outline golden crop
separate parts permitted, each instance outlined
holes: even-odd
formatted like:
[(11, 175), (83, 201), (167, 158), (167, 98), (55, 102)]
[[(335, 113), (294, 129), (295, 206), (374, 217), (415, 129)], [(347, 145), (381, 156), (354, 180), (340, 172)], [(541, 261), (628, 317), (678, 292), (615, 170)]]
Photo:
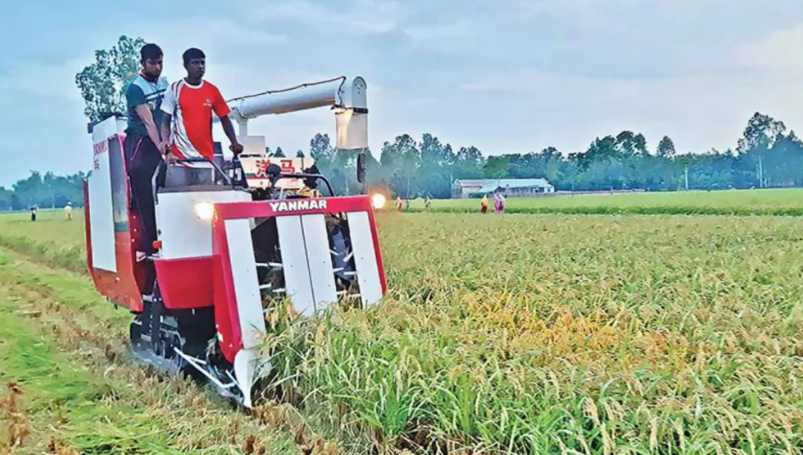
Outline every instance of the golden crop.
[[(337, 310), (315, 321), (288, 321), (287, 311), (267, 313), (274, 331), (267, 335), (265, 351), (273, 360), (264, 395), (295, 404), (308, 419), (326, 422), (347, 438), (368, 441), (381, 450), (428, 448), (452, 453), (679, 454), (801, 454), (803, 445), (803, 219), (797, 217), (652, 215), (644, 216), (424, 214), (406, 215), (387, 213), (379, 217), (382, 248), (391, 291), (384, 301), (367, 311)], [(30, 253), (53, 259), (83, 244), (79, 233), (57, 234), (64, 222), (50, 221), (35, 225), (0, 222), (0, 241), (7, 245), (15, 238), (36, 238)]]

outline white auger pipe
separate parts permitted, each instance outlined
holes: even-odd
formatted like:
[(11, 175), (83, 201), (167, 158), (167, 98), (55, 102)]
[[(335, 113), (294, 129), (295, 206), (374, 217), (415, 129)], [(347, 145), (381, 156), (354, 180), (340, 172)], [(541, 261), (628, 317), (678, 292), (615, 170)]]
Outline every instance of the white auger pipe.
[(238, 123), (240, 136), (248, 136), (248, 120), (267, 115), (283, 114), (328, 106), (335, 109), (337, 120), (337, 148), (348, 149), (368, 148), (367, 133), (367, 84), (362, 77), (347, 78), (343, 76), (337, 78), (319, 82), (305, 84), (282, 90), (270, 91), (233, 99), (227, 102), (232, 111), (231, 118)]
[(344, 76), (330, 80), (305, 84), (283, 90), (269, 91), (257, 94), (233, 99), (227, 102), (234, 113), (235, 120), (247, 120), (267, 115), (287, 113), (322, 107), (336, 107), (347, 109), (367, 110), (367, 85), (363, 77), (348, 78)]
[(298, 88), (280, 92), (269, 92), (251, 97), (242, 98), (230, 104), (231, 109), (244, 119), (251, 119), (261, 116), (275, 114), (281, 114), (315, 108), (335, 105), (338, 92), (345, 79), (338, 79), (317, 85), (311, 86), (302, 86)]

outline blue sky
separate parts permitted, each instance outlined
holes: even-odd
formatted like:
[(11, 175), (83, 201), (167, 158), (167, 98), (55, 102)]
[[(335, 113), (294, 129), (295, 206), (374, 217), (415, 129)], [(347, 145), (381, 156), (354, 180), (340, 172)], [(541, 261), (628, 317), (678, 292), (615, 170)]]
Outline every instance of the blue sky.
[[(95, 49), (111, 47), (122, 33), (159, 43), (166, 52), (166, 74), (171, 80), (182, 75), (180, 55), (188, 46), (200, 47), (207, 52), (207, 78), (218, 85), (226, 98), (342, 75), (362, 75), (369, 82), (370, 142), (377, 156), (383, 142), (406, 132), (418, 137), (428, 131), (454, 146), (477, 145), (485, 154), (524, 153), (554, 146), (565, 152), (583, 151), (595, 137), (627, 130), (645, 133), (652, 150), (664, 133), (671, 136), (681, 152), (733, 147), (751, 114), (760, 110), (784, 121), (791, 129), (803, 128), (803, 6), (799, 0), (365, 0), (291, 0), (163, 1), (154, 3), (84, 0), (74, 2), (30, 0), (5, 6), (0, 38), (5, 44), (0, 61), (0, 185), (7, 185), (35, 170), (65, 173), (90, 169), (90, 140), (74, 75), (91, 60)], [(334, 118), (326, 109), (254, 121), (250, 132), (267, 136), (267, 144), (291, 151), (307, 148), (310, 137), (319, 131), (334, 134)]]

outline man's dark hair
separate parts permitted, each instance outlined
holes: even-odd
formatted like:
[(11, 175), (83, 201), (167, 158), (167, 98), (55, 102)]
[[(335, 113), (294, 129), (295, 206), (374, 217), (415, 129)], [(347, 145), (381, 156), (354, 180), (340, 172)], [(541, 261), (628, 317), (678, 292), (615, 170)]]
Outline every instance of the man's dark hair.
[(205, 59), (205, 55), (203, 51), (199, 49), (195, 48), (190, 48), (184, 52), (183, 57), (183, 62), (185, 66), (189, 64), (191, 60), (196, 59)]
[(157, 45), (152, 43), (149, 43), (142, 47), (140, 52), (141, 56), (141, 61), (152, 60), (156, 60), (163, 55), (162, 49)]

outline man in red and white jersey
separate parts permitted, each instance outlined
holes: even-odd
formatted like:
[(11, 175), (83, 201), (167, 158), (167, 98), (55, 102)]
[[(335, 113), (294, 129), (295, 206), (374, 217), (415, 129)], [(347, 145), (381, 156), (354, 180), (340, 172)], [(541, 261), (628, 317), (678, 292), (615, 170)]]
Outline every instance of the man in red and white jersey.
[[(205, 55), (200, 49), (190, 48), (183, 55), (184, 66), (187, 71), (187, 77), (173, 83), (167, 91), (161, 107), (164, 114), (161, 127), (163, 138), (170, 137), (165, 153), (171, 153), (176, 159), (199, 158), (214, 159), (214, 145), (212, 135), (212, 112), (219, 117), (225, 133), (231, 143), (230, 150), (237, 156), (244, 148), (238, 141), (231, 120), (229, 119), (230, 109), (216, 86), (203, 79), (205, 72)], [(183, 168), (183, 172), (168, 173), (168, 184), (173, 186), (213, 184), (214, 178), (213, 170), (207, 165), (188, 165)]]

